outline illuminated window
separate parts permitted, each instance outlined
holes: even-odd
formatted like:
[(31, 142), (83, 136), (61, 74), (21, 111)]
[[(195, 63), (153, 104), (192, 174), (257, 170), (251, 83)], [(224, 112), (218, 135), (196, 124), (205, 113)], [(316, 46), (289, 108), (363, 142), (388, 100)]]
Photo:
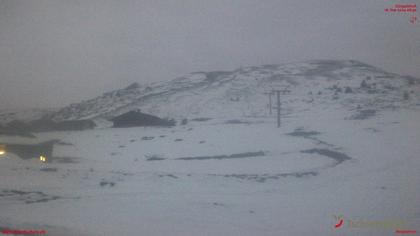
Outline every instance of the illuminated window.
[(47, 160), (47, 158), (46, 157), (41, 155), (39, 158), (41, 162), (46, 162)]

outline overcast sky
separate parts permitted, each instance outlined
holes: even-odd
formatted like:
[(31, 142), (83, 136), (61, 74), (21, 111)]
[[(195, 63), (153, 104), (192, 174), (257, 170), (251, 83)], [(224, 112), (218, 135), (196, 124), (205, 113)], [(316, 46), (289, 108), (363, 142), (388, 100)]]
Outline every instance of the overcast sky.
[(409, 13), (385, 13), (383, 9), (402, 2), (419, 4), (419, 0), (405, 1), (375, 0), (224, 0), (76, 0), (0, 0), (0, 108), (57, 107), (94, 97), (106, 91), (124, 87), (133, 82), (143, 83), (167, 80), (195, 71), (230, 70), (243, 66), (292, 62), (310, 59), (353, 59), (362, 61), (392, 72), (420, 77), (420, 21), (415, 24), (409, 23)]

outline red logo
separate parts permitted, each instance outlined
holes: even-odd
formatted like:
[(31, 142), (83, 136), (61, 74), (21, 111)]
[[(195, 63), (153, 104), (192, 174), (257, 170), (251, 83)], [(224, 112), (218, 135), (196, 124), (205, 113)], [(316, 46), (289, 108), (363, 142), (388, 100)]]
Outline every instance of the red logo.
[(343, 226), (344, 224), (344, 220), (342, 215), (337, 215), (339, 216), (334, 215), (333, 216), (337, 222), (334, 226), (334, 228), (339, 228)]
[(396, 230), (395, 233), (398, 234), (415, 234), (418, 232), (415, 230)]

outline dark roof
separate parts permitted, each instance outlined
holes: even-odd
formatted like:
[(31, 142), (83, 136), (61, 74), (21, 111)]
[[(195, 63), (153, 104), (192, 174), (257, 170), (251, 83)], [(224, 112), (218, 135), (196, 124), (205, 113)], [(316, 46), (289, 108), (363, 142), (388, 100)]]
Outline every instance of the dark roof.
[(129, 111), (129, 112), (122, 114), (111, 119), (111, 120), (114, 124), (114, 127), (124, 127), (145, 126), (170, 126), (174, 125), (172, 121), (164, 119), (159, 118), (159, 117), (137, 111)]
[(131, 118), (160, 118), (156, 116), (155, 116), (140, 112), (141, 111), (130, 111), (125, 113), (124, 113), (111, 119), (111, 121), (119, 121)]
[(12, 121), (5, 125), (7, 126), (1, 126), (0, 124), (0, 135), (8, 135), (26, 137), (35, 137), (34, 135), (30, 133), (30, 127), (25, 123), (21, 121), (17, 120), (14, 120)]

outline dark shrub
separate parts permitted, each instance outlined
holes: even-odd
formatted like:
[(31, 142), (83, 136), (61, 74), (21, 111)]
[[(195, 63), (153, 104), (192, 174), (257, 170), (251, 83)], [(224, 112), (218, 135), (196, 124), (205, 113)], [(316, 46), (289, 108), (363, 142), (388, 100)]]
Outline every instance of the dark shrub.
[(409, 100), (410, 96), (408, 92), (406, 90), (403, 95), (404, 100)]
[(363, 80), (360, 85), (360, 88), (369, 88), (370, 87), (365, 80)]
[(345, 93), (353, 93), (353, 90), (349, 87), (347, 86), (345, 89)]
[(186, 125), (188, 123), (188, 119), (184, 118), (183, 120), (182, 118), (181, 125)]

